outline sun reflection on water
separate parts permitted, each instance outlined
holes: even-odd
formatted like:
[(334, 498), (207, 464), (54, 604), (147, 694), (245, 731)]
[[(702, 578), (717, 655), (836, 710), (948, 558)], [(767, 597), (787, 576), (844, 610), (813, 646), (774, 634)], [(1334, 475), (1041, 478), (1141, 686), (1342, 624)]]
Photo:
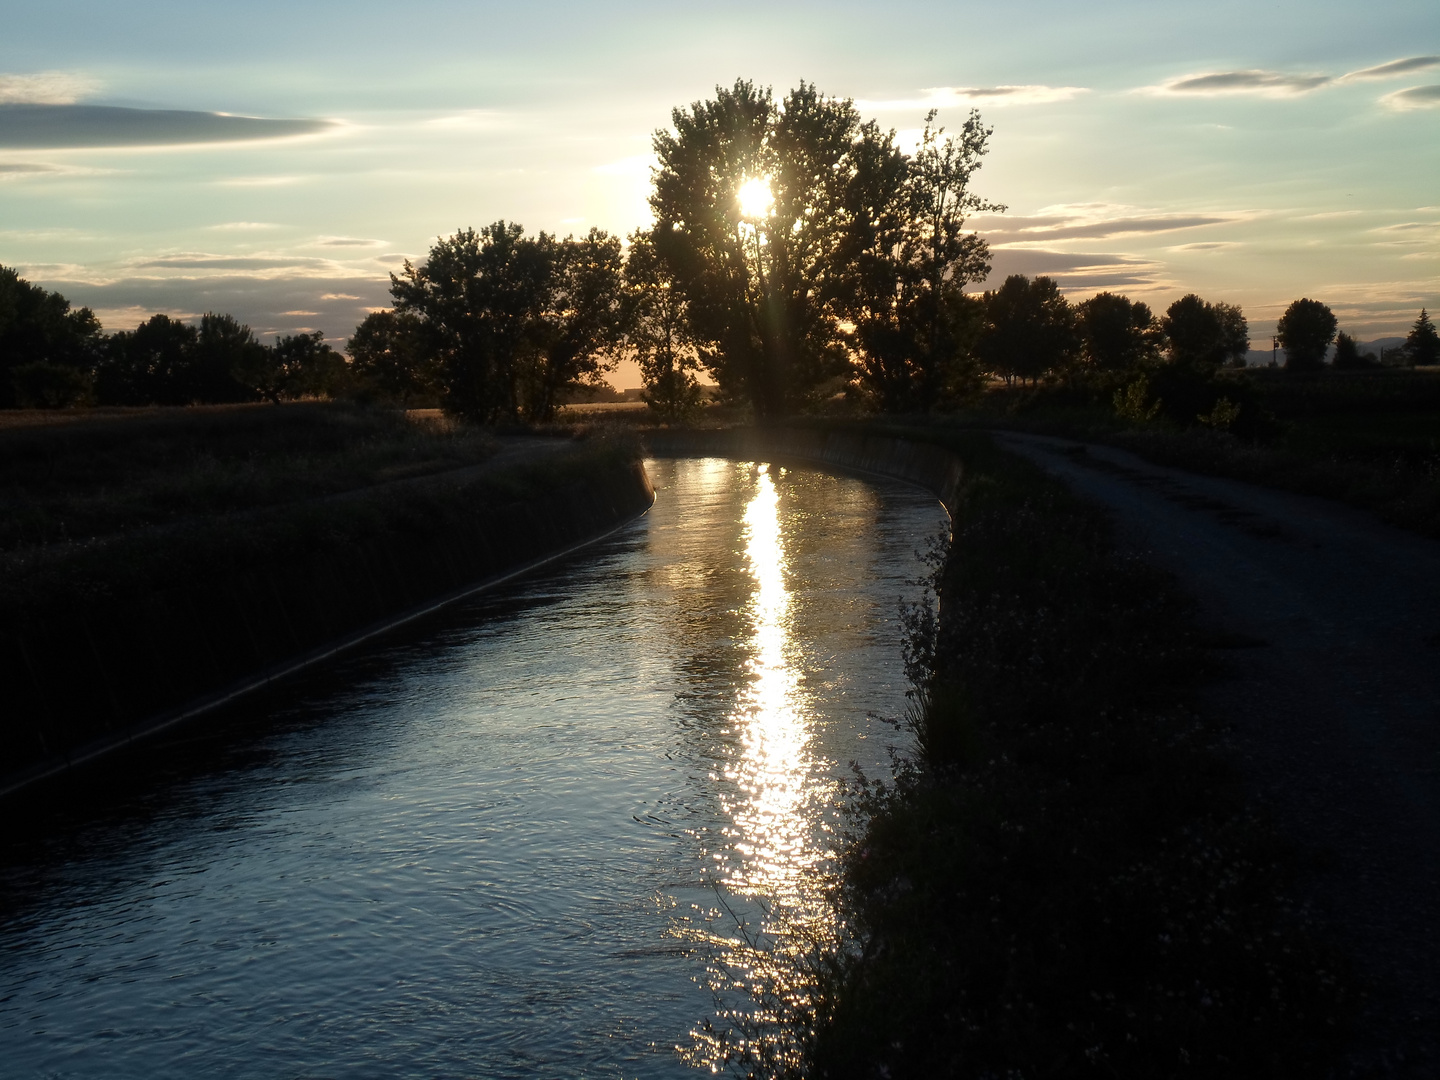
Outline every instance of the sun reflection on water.
[(811, 772), (807, 711), (791, 652), (791, 597), (786, 580), (786, 555), (779, 510), (780, 496), (768, 465), (757, 468), (757, 489), (744, 514), (745, 555), (755, 587), (751, 603), (753, 655), (748, 665), (750, 680), (737, 705), (735, 722), (742, 752), (727, 771), (727, 778), (734, 782), (738, 797), (727, 809), (734, 824), (734, 849), (738, 859), (724, 883), (743, 896), (763, 895), (773, 902), (793, 902), (815, 857), (805, 809), (812, 795), (807, 783)]
[(823, 864), (828, 854), (819, 820), (834, 788), (812, 751), (813, 708), (801, 679), (802, 660), (794, 632), (794, 600), (790, 585), (777, 469), (760, 463), (753, 472), (755, 490), (743, 513), (744, 556), (751, 580), (747, 677), (730, 717), (735, 754), (723, 772), (729, 790), (720, 797), (730, 825), (715, 894), (724, 910), (712, 912), (712, 929), (701, 934), (713, 954), (712, 987), (723, 1004), (719, 1017), (733, 1026), (727, 1033), (707, 1024), (685, 1056), (690, 1062), (715, 1071), (737, 1055), (771, 1062), (794, 1061), (794, 1031), (777, 1022), (781, 1014), (803, 1014), (810, 991), (803, 958), (835, 934), (833, 911), (824, 897)]

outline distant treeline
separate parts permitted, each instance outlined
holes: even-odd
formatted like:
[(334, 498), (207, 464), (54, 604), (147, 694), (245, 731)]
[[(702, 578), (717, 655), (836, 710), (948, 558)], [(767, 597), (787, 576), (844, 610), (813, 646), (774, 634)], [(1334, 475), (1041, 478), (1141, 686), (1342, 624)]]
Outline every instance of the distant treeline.
[[(367, 316), (348, 342), (349, 361), (326, 346), (320, 333), (283, 337), (267, 347), (230, 316), (207, 314), (197, 328), (157, 315), (134, 331), (104, 337), (92, 313), (0, 269), (0, 406), (213, 402), (344, 395), (441, 404), (451, 414), (478, 422), (545, 421), (578, 389), (597, 386), (623, 357), (639, 362), (646, 400), (664, 419), (682, 419), (700, 404), (699, 373), (714, 379), (721, 400), (744, 405), (759, 419), (793, 414), (843, 394), (858, 406), (886, 413), (922, 413), (964, 404), (993, 378), (1010, 384), (1086, 380), (1138, 416), (1154, 406), (1146, 379), (1208, 378), (1223, 366), (1245, 364), (1248, 325), (1240, 307), (1187, 294), (1158, 317), (1146, 304), (1107, 292), (1071, 305), (1051, 278), (1011, 275), (993, 292), (966, 293), (992, 271), (988, 244), (965, 224), (971, 214), (1005, 209), (970, 192), (991, 134), (973, 110), (957, 133), (947, 134), (928, 114), (919, 146), (911, 154), (846, 100), (828, 98), (805, 82), (778, 102), (768, 90), (740, 80), (713, 99), (672, 112), (672, 129), (655, 135), (654, 226), (622, 240), (599, 230), (565, 240), (503, 221), (437, 241), (425, 261), (391, 277), (392, 308)], [(1292, 303), (1276, 327), (1289, 369), (1319, 368), (1334, 343), (1338, 368), (1372, 365), (1324, 304), (1307, 298)], [(1440, 362), (1440, 338), (1423, 310), (1398, 358), (1415, 365)]]

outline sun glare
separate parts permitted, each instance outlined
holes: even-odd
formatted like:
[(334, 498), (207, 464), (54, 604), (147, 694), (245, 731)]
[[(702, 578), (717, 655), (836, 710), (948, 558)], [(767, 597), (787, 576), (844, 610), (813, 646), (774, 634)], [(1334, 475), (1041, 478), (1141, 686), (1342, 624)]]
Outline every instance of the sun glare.
[(773, 208), (774, 198), (768, 177), (758, 177), (749, 180), (742, 184), (737, 193), (742, 218), (751, 221), (762, 219), (768, 216)]

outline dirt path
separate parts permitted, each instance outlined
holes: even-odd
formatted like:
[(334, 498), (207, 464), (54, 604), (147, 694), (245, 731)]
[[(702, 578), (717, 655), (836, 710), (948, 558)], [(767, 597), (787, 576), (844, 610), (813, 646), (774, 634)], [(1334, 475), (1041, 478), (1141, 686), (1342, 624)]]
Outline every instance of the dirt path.
[(1113, 448), (1011, 433), (996, 433), (998, 443), (1037, 462), (1081, 495), (1112, 510), (1123, 538), (1176, 577), (1201, 602), (1202, 618), (1223, 651), (1225, 674), (1204, 692), (1204, 705), (1233, 725), (1249, 782), (1280, 824), (1307, 851), (1307, 884), (1315, 904), (1376, 988), (1366, 1013), (1365, 1063), (1383, 1075), (1440, 1076), (1440, 543), (1403, 532), (1339, 504), (1156, 466)]

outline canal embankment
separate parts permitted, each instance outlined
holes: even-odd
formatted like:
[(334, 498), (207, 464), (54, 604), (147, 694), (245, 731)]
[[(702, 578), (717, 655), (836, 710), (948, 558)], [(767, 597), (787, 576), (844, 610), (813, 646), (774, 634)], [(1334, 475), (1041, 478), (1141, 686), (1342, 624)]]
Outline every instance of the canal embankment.
[(0, 676), (7, 698), (0, 734), (0, 793), (13, 791), (100, 758), (380, 633), (603, 536), (648, 509), (654, 495), (634, 444), (610, 440), (500, 439), (463, 431), (421, 430), (402, 418), (343, 408), (206, 411), (1, 432), (8, 528), (0, 593)]

